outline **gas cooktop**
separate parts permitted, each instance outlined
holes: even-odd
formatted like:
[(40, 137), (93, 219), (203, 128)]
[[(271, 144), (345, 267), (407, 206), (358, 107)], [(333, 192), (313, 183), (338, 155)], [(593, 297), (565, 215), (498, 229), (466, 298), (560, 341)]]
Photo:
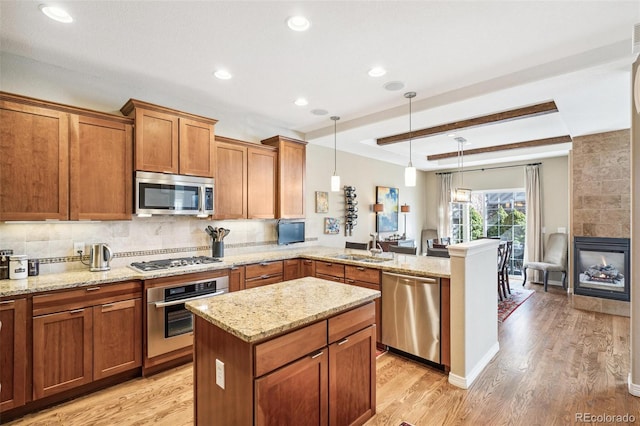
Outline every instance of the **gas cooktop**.
[(130, 264), (130, 268), (142, 272), (158, 271), (161, 270), (183, 268), (187, 268), (191, 266), (216, 263), (222, 261), (221, 259), (207, 256), (197, 256), (193, 257), (177, 258), (167, 259), (163, 259), (151, 261), (135, 262)]

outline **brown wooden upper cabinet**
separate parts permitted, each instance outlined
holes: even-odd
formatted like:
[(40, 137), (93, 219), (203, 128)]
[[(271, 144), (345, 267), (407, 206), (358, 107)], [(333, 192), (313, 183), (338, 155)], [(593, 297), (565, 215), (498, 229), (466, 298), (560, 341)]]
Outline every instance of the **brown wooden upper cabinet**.
[(135, 170), (158, 172), (207, 177), (214, 177), (215, 167), (214, 132), (214, 126), (217, 120), (187, 113), (133, 99), (131, 99), (120, 109), (124, 115), (135, 117)]
[(43, 220), (50, 219), (65, 220), (70, 219), (117, 220), (130, 219), (132, 208), (132, 119), (1, 92), (0, 94), (0, 220)]
[(272, 219), (276, 217), (277, 153), (275, 148), (246, 142), (224, 137), (216, 136), (216, 156), (215, 219)]
[(305, 191), (306, 169), (306, 142), (281, 136), (276, 136), (262, 141), (262, 144), (273, 146), (278, 148), (278, 175), (277, 198), (277, 211), (276, 213), (278, 218), (305, 218)]

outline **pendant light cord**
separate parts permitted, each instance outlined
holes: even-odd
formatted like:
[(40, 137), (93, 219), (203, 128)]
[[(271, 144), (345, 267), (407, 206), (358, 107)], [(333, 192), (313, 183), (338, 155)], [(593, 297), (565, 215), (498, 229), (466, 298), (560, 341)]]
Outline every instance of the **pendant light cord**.
[(412, 167), (412, 97), (410, 97), (409, 100), (409, 133), (410, 137), (409, 144), (409, 167)]
[(335, 176), (337, 172), (337, 119), (334, 119), (334, 173), (333, 175)]

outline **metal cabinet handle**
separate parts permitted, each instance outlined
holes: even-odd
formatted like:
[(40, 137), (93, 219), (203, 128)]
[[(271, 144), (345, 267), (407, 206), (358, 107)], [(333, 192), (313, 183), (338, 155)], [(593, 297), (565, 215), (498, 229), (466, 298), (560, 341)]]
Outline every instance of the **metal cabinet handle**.
[(90, 287), (92, 288), (87, 288), (86, 290), (87, 292), (96, 291), (100, 290), (100, 287)]
[(346, 279), (344, 280), (348, 283), (355, 283), (355, 280), (351, 279)]
[(311, 359), (315, 359), (323, 355), (324, 352), (322, 351), (318, 353), (312, 356), (311, 355)]
[(103, 310), (106, 309), (113, 307), (115, 305), (112, 303), (108, 303), (110, 304), (105, 304), (101, 307)]
[(85, 310), (83, 309), (77, 309), (75, 310), (69, 311), (69, 314), (76, 314), (81, 313)]
[(344, 344), (348, 342), (348, 338), (346, 338), (336, 344), (339, 346)]
[(365, 268), (363, 267), (356, 267), (357, 270), (361, 271), (365, 271)]

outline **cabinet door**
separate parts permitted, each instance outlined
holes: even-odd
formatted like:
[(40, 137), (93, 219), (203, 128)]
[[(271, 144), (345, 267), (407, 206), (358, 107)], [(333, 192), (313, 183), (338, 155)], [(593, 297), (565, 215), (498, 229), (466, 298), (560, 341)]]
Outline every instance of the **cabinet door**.
[(25, 404), (27, 391), (26, 375), (27, 365), (26, 355), (27, 351), (26, 299), (0, 301), (0, 381), (2, 385), (0, 389), (0, 411), (5, 411)]
[(301, 259), (288, 259), (284, 261), (284, 267), (283, 280), (286, 281), (301, 278), (302, 276)]
[(261, 378), (255, 380), (255, 420), (257, 426), (268, 425), (328, 425), (328, 389), (327, 354), (326, 349), (322, 352), (303, 358)]
[(93, 308), (93, 329), (94, 369), (93, 379), (96, 380), (141, 366), (142, 362), (142, 303), (140, 298), (101, 305)]
[(278, 213), (280, 218), (305, 218), (305, 182), (306, 160), (306, 148), (304, 144), (288, 142), (282, 142), (279, 147), (279, 180)]
[(55, 219), (68, 220), (69, 148), (68, 114), (62, 112), (4, 101), (0, 102), (0, 220), (36, 220)]
[(375, 414), (375, 376), (375, 326), (370, 326), (329, 346), (329, 403), (332, 408), (330, 415), (330, 425), (362, 425)]
[(246, 159), (247, 153), (247, 147), (221, 142), (216, 142), (215, 204), (215, 218), (220, 219), (235, 219), (247, 217), (247, 163)]
[(247, 148), (247, 217), (257, 219), (272, 219), (276, 217), (276, 196), (277, 174), (277, 152), (272, 150)]
[(177, 174), (179, 170), (178, 160), (179, 156), (179, 122), (178, 117), (174, 115), (136, 107), (135, 114), (136, 125), (135, 130), (135, 166), (136, 170), (171, 173)]
[(306, 259), (302, 259), (302, 276), (305, 277), (315, 277), (316, 275), (316, 264), (314, 260)]
[(184, 118), (180, 118), (179, 122), (180, 126), (179, 147), (179, 168), (180, 174), (207, 177), (214, 177), (215, 156), (214, 139), (214, 126), (206, 123)]
[(70, 158), (70, 219), (75, 220), (130, 220), (132, 213), (132, 161), (133, 153), (132, 126), (125, 123), (75, 115), (71, 115)]
[(232, 267), (229, 271), (229, 292), (237, 291), (245, 289), (245, 266), (240, 266), (238, 267)]
[(92, 334), (92, 308), (84, 308), (47, 315), (33, 317), (33, 385), (34, 399), (42, 398), (91, 382), (93, 358), (92, 348), (93, 344)]

